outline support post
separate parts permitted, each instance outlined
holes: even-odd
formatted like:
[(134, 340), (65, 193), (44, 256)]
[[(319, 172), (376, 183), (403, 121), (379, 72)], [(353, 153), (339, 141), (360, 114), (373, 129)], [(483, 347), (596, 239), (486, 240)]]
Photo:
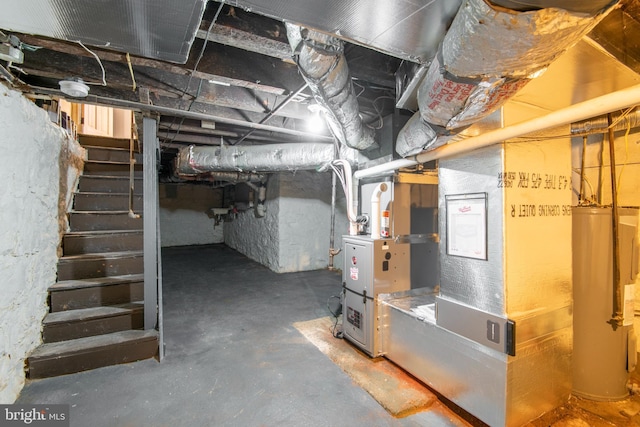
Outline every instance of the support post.
[(143, 117), (143, 189), (144, 193), (143, 200), (144, 266), (144, 330), (156, 329), (158, 323), (158, 272), (157, 221), (158, 191), (157, 161), (159, 145), (156, 133), (157, 124), (155, 119)]

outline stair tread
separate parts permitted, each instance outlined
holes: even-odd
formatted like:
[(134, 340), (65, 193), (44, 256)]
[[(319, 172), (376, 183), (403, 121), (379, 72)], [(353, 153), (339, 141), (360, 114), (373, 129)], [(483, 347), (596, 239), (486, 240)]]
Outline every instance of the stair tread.
[(127, 214), (130, 212), (127, 210), (119, 210), (97, 211), (91, 211), (73, 210), (69, 213), (78, 214), (91, 214), (95, 215), (97, 214), (108, 215)]
[[(102, 146), (88, 145), (90, 146), (84, 147), (89, 150), (93, 149), (108, 150), (122, 152), (129, 152), (129, 148), (112, 147)], [(140, 154), (135, 150), (134, 150), (134, 154)]]
[(99, 307), (87, 308), (48, 313), (43, 320), (43, 325), (48, 326), (73, 322), (81, 322), (95, 319), (112, 317), (120, 315), (133, 313), (134, 309), (115, 306), (103, 306)]
[(127, 283), (140, 282), (144, 280), (144, 274), (140, 273), (138, 274), (133, 274), (114, 276), (110, 276), (94, 278), (67, 280), (57, 282), (49, 287), (49, 291), (62, 291), (76, 289), (95, 287), (122, 284)]
[(64, 256), (59, 259), (60, 262), (72, 261), (77, 260), (86, 260), (103, 259), (124, 258), (132, 256), (137, 257), (144, 255), (142, 250), (132, 250), (130, 251), (121, 251), (107, 252), (93, 253), (73, 255)]
[[(81, 175), (81, 178), (88, 178), (92, 179), (94, 178), (103, 179), (124, 180), (130, 180), (129, 176), (107, 175)], [(133, 179), (142, 181), (144, 177), (137, 176)]]
[(135, 234), (143, 234), (143, 229), (135, 230), (130, 230), (124, 229), (122, 230), (105, 230), (83, 231), (70, 231), (65, 233), (65, 237), (88, 237), (99, 236), (112, 235)]
[[(87, 159), (89, 160), (85, 160), (85, 164), (101, 164), (120, 165), (130, 165), (129, 161), (124, 162), (124, 161), (103, 160)], [(136, 162), (134, 164), (138, 165), (140, 164)]]
[(120, 344), (139, 341), (157, 340), (158, 336), (158, 332), (154, 329), (150, 330), (129, 330), (106, 334), (63, 341), (42, 344), (33, 351), (28, 359), (45, 358), (58, 358), (62, 357), (66, 354), (85, 353), (89, 353), (98, 349)]
[[(116, 193), (112, 192), (111, 193), (97, 192), (91, 192), (83, 191), (81, 192), (75, 192), (74, 195), (90, 196), (109, 197), (120, 196), (120, 197), (124, 196), (128, 196), (130, 194), (127, 192), (120, 192)], [(134, 197), (142, 197), (142, 194), (134, 194)]]

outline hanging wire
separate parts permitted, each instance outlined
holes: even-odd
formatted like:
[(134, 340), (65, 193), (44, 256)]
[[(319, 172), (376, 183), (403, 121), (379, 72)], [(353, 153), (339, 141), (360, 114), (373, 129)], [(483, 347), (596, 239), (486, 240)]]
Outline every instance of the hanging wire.
[(353, 79), (352, 80), (353, 85), (358, 87), (360, 90), (360, 92), (355, 95), (356, 97), (357, 98), (358, 98), (365, 92), (366, 88), (362, 85), (358, 83)]
[[(77, 43), (82, 47), (96, 59), (101, 69), (102, 73), (102, 81), (101, 85), (103, 86), (107, 86), (106, 79), (106, 73), (103, 65), (100, 59), (97, 54), (85, 46), (80, 40), (76, 40), (76, 44)], [(97, 83), (85, 82), (87, 84), (99, 84), (101, 83)]]
[(132, 81), (132, 91), (135, 91), (137, 86), (136, 83), (134, 72), (132, 67), (131, 58), (130, 60), (130, 55), (127, 51), (126, 56), (127, 62), (129, 70), (131, 75)]

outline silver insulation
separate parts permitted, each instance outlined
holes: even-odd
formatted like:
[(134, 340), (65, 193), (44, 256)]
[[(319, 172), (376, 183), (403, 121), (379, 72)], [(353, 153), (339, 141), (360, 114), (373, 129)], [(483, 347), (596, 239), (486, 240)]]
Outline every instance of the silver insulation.
[[(608, 119), (606, 115), (601, 116), (574, 123), (571, 126), (571, 135), (582, 134), (604, 133), (608, 132)], [(640, 127), (640, 109), (636, 109), (629, 114), (624, 116), (620, 112), (612, 114), (612, 120), (614, 124), (613, 129), (615, 131), (630, 129)]]
[(137, 0), (133, 1), (101, 0), (22, 0), (11, 2), (4, 2), (0, 16), (0, 27), (10, 31), (32, 34), (71, 41), (80, 41), (88, 45), (101, 46), (135, 55), (180, 63), (186, 62), (206, 5), (205, 0), (186, 0), (178, 2), (170, 0)]
[(374, 137), (374, 131), (364, 125), (359, 114), (359, 108), (344, 52), (344, 46), (342, 41), (334, 37), (309, 29), (303, 28), (293, 24), (286, 23), (289, 42), (293, 50), (295, 59), (303, 77), (308, 84), (312, 91), (316, 102), (324, 108), (325, 117), (332, 132), (339, 141), (349, 147), (360, 150), (364, 150), (377, 147)]
[[(523, 425), (567, 401), (571, 391), (572, 317), (571, 208), (571, 177), (571, 144), (566, 139), (496, 145), (439, 161), (439, 174), (440, 284), (440, 296), (460, 305), (512, 320), (515, 325), (515, 356), (502, 354), (481, 343), (486, 335), (481, 334), (473, 339), (463, 339), (456, 333), (426, 322), (416, 322), (397, 310), (390, 316), (388, 357), (488, 424), (506, 426)], [(485, 195), (486, 218), (470, 227), (471, 222), (459, 220), (462, 209), (447, 201), (463, 195)], [(478, 259), (450, 251), (451, 242), (460, 238), (471, 247), (486, 244), (486, 259)], [(468, 324), (474, 320), (465, 309), (456, 311), (462, 324)]]
[(465, 0), (458, 12), (418, 90), (418, 103), (423, 125), (432, 129), (420, 132), (416, 128), (418, 121), (414, 119), (402, 129), (398, 138), (401, 143), (399, 154), (405, 156), (423, 149), (434, 149), (442, 143), (434, 143), (436, 139), (424, 139), (422, 135), (430, 135), (435, 132), (438, 137), (456, 132), (484, 118), (500, 107), (532, 79), (542, 74), (551, 62), (577, 42), (599, 22), (611, 8), (596, 14), (576, 13), (556, 8), (549, 8), (525, 12), (519, 12), (499, 7), (493, 7), (484, 0)]
[(558, 56), (572, 46), (595, 26), (606, 14), (601, 13), (594, 16), (587, 14), (569, 12), (565, 10), (551, 7), (527, 12), (518, 12), (507, 9), (491, 6), (483, 0), (466, 0), (459, 10), (450, 29), (445, 36), (442, 46), (442, 56), (446, 71), (457, 77), (478, 78), (525, 78), (538, 71), (544, 69)]
[(188, 180), (192, 180), (217, 182), (222, 182), (234, 184), (241, 183), (254, 183), (265, 182), (267, 178), (266, 174), (251, 173), (243, 172), (208, 172), (210, 173), (205, 173), (195, 176), (191, 174), (181, 174), (180, 178)]
[(397, 137), (396, 144), (396, 152), (403, 157), (417, 154), (426, 149), (431, 148), (437, 138), (437, 134), (433, 127), (424, 121), (419, 112), (416, 112), (405, 125)]
[(205, 146), (191, 146), (181, 149), (176, 158), (176, 165), (175, 169), (178, 176), (189, 175), (197, 175), (212, 172), (237, 171), (244, 172), (274, 172), (319, 169), (335, 159), (335, 149), (333, 144), (309, 143), (293, 143), (289, 144), (244, 146), (223, 146), (219, 147)]

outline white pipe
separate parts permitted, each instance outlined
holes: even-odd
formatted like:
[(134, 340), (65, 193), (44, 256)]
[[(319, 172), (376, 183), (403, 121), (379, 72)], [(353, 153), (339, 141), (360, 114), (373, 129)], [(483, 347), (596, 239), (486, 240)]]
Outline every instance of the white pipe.
[(354, 204), (352, 181), (353, 178), (351, 166), (349, 162), (343, 159), (338, 159), (333, 161), (333, 164), (342, 166), (344, 171), (345, 185), (345, 194), (347, 206), (347, 214), (349, 222), (349, 235), (358, 235), (357, 219)]
[(383, 182), (377, 185), (372, 194), (371, 199), (371, 239), (378, 239), (381, 237), (380, 222), (380, 218), (381, 214), (380, 209), (380, 200), (382, 193), (387, 191), (387, 184)]
[(354, 173), (354, 177), (358, 179), (376, 176), (385, 174), (401, 168), (414, 166), (418, 163), (411, 158), (399, 159), (377, 165), (366, 169), (359, 170)]
[(361, 178), (375, 176), (401, 168), (407, 167), (437, 159), (454, 156), (498, 143), (509, 139), (591, 118), (614, 111), (623, 109), (640, 104), (640, 84), (569, 106), (540, 117), (466, 139), (462, 141), (442, 146), (430, 151), (425, 151), (417, 155), (379, 165), (366, 169), (356, 171), (355, 178)]

